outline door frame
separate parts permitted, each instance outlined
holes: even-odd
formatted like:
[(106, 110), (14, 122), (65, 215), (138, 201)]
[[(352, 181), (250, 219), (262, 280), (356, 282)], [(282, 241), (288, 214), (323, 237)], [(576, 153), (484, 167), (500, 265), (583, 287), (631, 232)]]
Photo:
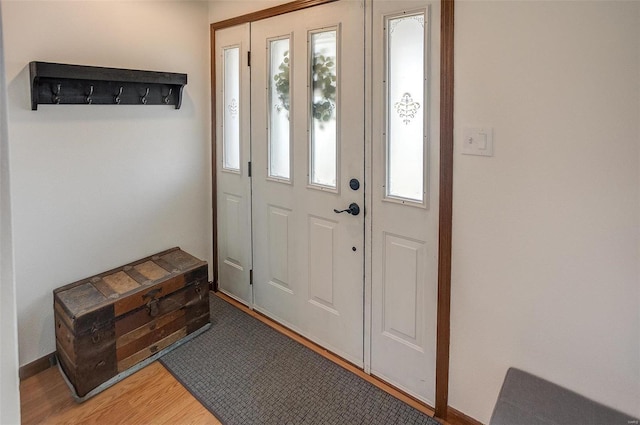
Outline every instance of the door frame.
[[(440, 171), (438, 269), (437, 329), (436, 340), (435, 417), (446, 420), (451, 409), (448, 405), (450, 337), (451, 262), (452, 234), (453, 151), (454, 107), (454, 18), (455, 0), (441, 0), (440, 91)], [(216, 137), (216, 84), (215, 67), (216, 63), (215, 40), (215, 31), (237, 25), (256, 21), (332, 2), (339, 0), (296, 0), (291, 2), (210, 24), (211, 68), (211, 106), (212, 140), (211, 144), (213, 231), (212, 235), (213, 253), (213, 281), (210, 285), (212, 290), (217, 290), (218, 274), (217, 270), (218, 262), (217, 224)], [(365, 128), (366, 136), (371, 132)]]

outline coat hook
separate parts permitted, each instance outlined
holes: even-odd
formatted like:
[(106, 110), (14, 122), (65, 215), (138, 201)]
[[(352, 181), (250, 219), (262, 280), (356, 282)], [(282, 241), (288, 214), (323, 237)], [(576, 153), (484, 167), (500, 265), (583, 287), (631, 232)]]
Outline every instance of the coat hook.
[(172, 88), (169, 88), (169, 91), (167, 95), (163, 97), (163, 101), (165, 104), (169, 104), (170, 100), (170, 97), (172, 93)]
[(92, 84), (90, 87), (90, 90), (87, 96), (86, 97), (86, 103), (88, 104), (92, 104), (93, 98), (92, 100), (92, 96), (94, 91), (94, 87)]
[(121, 85), (120, 87), (117, 95), (114, 96), (114, 101), (116, 104), (120, 104), (121, 100), (121, 96), (123, 91), (123, 87)]
[(145, 93), (141, 98), (142, 105), (147, 103), (147, 97), (149, 93), (149, 89), (147, 86)]
[(61, 85), (62, 84), (58, 83), (53, 91), (53, 95), (52, 100), (54, 104), (60, 104), (61, 100), (61, 95), (60, 97), (61, 89)]

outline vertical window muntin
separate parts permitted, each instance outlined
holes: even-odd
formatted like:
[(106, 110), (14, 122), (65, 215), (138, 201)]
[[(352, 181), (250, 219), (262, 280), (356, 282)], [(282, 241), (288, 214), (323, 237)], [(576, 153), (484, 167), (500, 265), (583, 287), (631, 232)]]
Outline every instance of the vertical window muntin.
[[(267, 158), (267, 179), (285, 183), (291, 183), (293, 167), (293, 147), (292, 143), (293, 125), (293, 57), (292, 46), (293, 34), (267, 39), (267, 85), (268, 89), (267, 104), (267, 135), (268, 139)], [(273, 151), (274, 145), (274, 130), (284, 128), (283, 113), (287, 115), (287, 127), (286, 155), (286, 161), (281, 161), (276, 165)], [(283, 85), (283, 79), (287, 77), (288, 95), (274, 87), (276, 74), (278, 77), (278, 82)], [(283, 58), (274, 58), (274, 51), (273, 46), (280, 44), (286, 40), (288, 44), (286, 57), (280, 48), (275, 54)], [(283, 162), (286, 163), (286, 170), (283, 170)], [(286, 77), (284, 66), (288, 68)], [(281, 99), (287, 95), (289, 99)], [(279, 147), (283, 147), (282, 143)]]
[[(385, 169), (384, 186), (384, 200), (413, 206), (428, 207), (428, 187), (427, 183), (428, 167), (428, 160), (429, 96), (428, 85), (430, 76), (428, 71), (429, 47), (429, 8), (385, 16), (384, 25), (384, 59), (385, 63), (384, 94), (385, 103), (384, 114), (385, 125), (384, 142), (384, 165)], [(392, 79), (395, 77), (391, 71), (391, 59), (392, 61), (390, 34), (395, 20), (414, 19), (418, 22), (422, 21), (423, 29), (422, 62), (422, 83), (419, 89), (422, 98), (414, 99), (408, 91), (395, 99), (392, 93)], [(393, 160), (391, 156), (391, 149), (394, 135), (391, 113), (411, 121), (419, 117), (422, 121), (422, 126), (417, 126), (422, 130), (421, 144), (422, 148), (421, 163), (421, 175), (419, 181), (422, 187), (419, 193), (414, 192), (414, 196), (406, 194), (395, 193), (391, 180), (393, 171)]]
[[(338, 182), (340, 181), (340, 128), (341, 124), (340, 119), (340, 62), (341, 58), (340, 25), (332, 27), (325, 27), (308, 32), (308, 60), (307, 58), (308, 97), (307, 104), (309, 145), (308, 172), (308, 187), (325, 191), (339, 192)], [(316, 163), (314, 154), (316, 133), (317, 129), (321, 126), (314, 117), (316, 109), (314, 109), (315, 100), (314, 95), (314, 80), (313, 69), (315, 54), (314, 38), (326, 33), (335, 33), (335, 55), (333, 59), (335, 72), (335, 92), (334, 96), (332, 117), (334, 118), (333, 124), (335, 127), (333, 134), (333, 146), (335, 150), (333, 157), (333, 162), (331, 165), (333, 169), (333, 177), (331, 182), (322, 182), (315, 178), (315, 167)], [(322, 55), (322, 49), (317, 52)]]
[(241, 85), (240, 67), (241, 63), (240, 54), (240, 45), (223, 47), (223, 85), (223, 95), (222, 93), (223, 104), (222, 137), (223, 135), (222, 148), (222, 170), (235, 173), (240, 173), (241, 155), (241, 128), (240, 124), (243, 104), (241, 105)]

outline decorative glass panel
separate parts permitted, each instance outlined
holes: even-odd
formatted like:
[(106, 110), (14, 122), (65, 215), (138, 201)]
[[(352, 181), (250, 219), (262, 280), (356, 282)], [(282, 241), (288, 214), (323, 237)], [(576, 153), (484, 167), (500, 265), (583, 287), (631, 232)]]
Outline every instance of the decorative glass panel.
[(240, 63), (240, 55), (238, 47), (224, 49), (224, 65), (223, 87), (224, 93), (223, 97), (224, 101), (223, 112), (223, 168), (231, 170), (240, 170), (240, 77), (239, 73)]
[(425, 50), (425, 23), (424, 14), (418, 14), (388, 19), (386, 32), (387, 42), (387, 158), (387, 196), (401, 198), (420, 202), (424, 201), (424, 154), (425, 128), (424, 124), (425, 110), (424, 87), (425, 72), (424, 68)]
[(288, 180), (290, 176), (290, 88), (290, 39), (286, 39), (269, 41), (270, 76), (269, 81), (269, 141), (269, 165), (268, 170), (269, 176)]
[(335, 188), (337, 177), (337, 158), (336, 154), (337, 146), (337, 106), (336, 102), (337, 86), (337, 30), (312, 33), (310, 41), (310, 61), (311, 103), (310, 107), (311, 113), (311, 148), (310, 165), (311, 174), (310, 179), (312, 184)]

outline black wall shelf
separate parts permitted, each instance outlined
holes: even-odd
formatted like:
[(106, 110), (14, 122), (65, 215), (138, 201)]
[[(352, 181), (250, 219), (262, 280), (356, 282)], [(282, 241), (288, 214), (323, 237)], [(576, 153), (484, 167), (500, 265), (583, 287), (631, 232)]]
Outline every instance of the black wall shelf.
[(175, 105), (175, 110), (181, 107), (183, 87), (187, 84), (187, 74), (99, 67), (40, 62), (29, 63), (31, 83), (31, 100), (32, 110), (37, 110), (38, 104), (84, 104), (157, 105)]

